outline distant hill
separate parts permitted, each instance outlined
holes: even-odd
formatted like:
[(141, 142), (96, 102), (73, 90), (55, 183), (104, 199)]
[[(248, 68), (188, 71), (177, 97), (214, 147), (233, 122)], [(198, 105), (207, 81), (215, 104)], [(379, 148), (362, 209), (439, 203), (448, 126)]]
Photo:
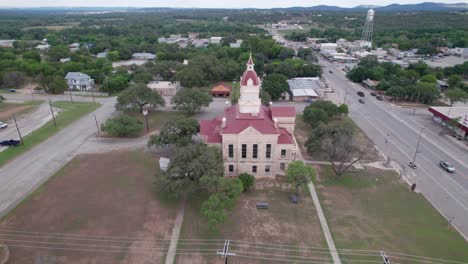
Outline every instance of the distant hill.
[(373, 8), (377, 11), (384, 12), (404, 12), (427, 11), (435, 12), (448, 11), (459, 11), (461, 10), (468, 11), (468, 3), (460, 3), (450, 4), (430, 2), (424, 2), (417, 4), (393, 4), (386, 6), (366, 5), (362, 5), (350, 8), (347, 8), (336, 6), (320, 5), (308, 7), (298, 7), (284, 8), (287, 9), (301, 9), (315, 11), (361, 11), (366, 9)]

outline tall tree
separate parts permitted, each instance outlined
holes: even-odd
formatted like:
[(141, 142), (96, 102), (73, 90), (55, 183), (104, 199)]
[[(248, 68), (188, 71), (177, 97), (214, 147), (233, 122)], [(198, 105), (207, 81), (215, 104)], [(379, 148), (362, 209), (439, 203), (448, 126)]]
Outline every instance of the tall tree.
[(318, 151), (324, 154), (326, 159), (330, 162), (333, 169), (336, 175), (339, 176), (343, 175), (351, 166), (362, 159), (369, 146), (359, 146), (355, 141), (355, 130), (353, 125), (347, 121), (342, 123), (325, 125), (325, 123), (314, 129), (306, 143), (307, 151), (312, 155)]
[(132, 85), (121, 93), (117, 98), (116, 109), (123, 111), (137, 111), (142, 112), (146, 106), (154, 109), (158, 106), (164, 106), (165, 102), (159, 93), (149, 88), (143, 83), (138, 83)]
[(171, 100), (171, 103), (175, 105), (175, 109), (176, 109), (188, 115), (193, 115), (204, 107), (208, 107), (212, 100), (211, 96), (207, 93), (199, 89), (195, 88), (188, 88), (180, 90)]
[(262, 83), (262, 89), (264, 89), (270, 95), (273, 100), (277, 100), (281, 98), (283, 93), (288, 91), (289, 87), (286, 76), (285, 76), (281, 74), (271, 74), (267, 76), (266, 76)]
[(187, 195), (191, 195), (199, 191), (203, 191), (207, 186), (200, 184), (200, 180), (202, 177), (206, 177), (210, 179), (215, 178), (220, 178), (224, 176), (224, 171), (223, 158), (218, 148), (205, 145), (206, 144), (191, 144), (186, 146), (177, 148), (169, 164), (167, 171), (159, 173), (156, 178), (156, 187), (170, 195), (177, 197), (181, 197)]
[(3, 76), (3, 86), (7, 88), (13, 88), (17, 89), (21, 87), (24, 83), (26, 79), (26, 77), (25, 73), (18, 71), (9, 71), (11, 72), (6, 72)]
[(198, 121), (192, 118), (178, 118), (170, 121), (166, 123), (159, 133), (151, 136), (148, 145), (151, 146), (155, 146), (174, 145), (181, 146), (186, 145), (192, 142), (192, 136), (197, 134), (199, 131), (199, 125)]
[(450, 106), (452, 106), (457, 102), (464, 102), (468, 100), (468, 93), (465, 92), (459, 88), (454, 88), (456, 89), (451, 89), (446, 92), (446, 96), (449, 100)]
[(286, 173), (288, 180), (295, 188), (295, 193), (299, 195), (299, 188), (303, 185), (305, 185), (309, 183), (316, 174), (315, 170), (311, 167), (306, 165), (302, 160), (297, 160), (288, 165), (287, 173)]

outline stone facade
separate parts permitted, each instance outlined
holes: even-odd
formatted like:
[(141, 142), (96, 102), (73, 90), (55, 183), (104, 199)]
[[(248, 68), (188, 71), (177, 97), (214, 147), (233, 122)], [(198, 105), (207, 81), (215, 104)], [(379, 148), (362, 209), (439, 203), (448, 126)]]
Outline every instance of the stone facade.
[(241, 93), (238, 105), (227, 107), (222, 115), (212, 120), (201, 120), (200, 134), (205, 143), (219, 146), (222, 150), (226, 176), (236, 176), (244, 172), (251, 174), (257, 177), (274, 177), (278, 175), (284, 175), (289, 163), (298, 158), (298, 147), (294, 137), (295, 107), (268, 107), (261, 105), (259, 94), (261, 83), (253, 68), (253, 62), (251, 57), (247, 64), (247, 69), (241, 79)]

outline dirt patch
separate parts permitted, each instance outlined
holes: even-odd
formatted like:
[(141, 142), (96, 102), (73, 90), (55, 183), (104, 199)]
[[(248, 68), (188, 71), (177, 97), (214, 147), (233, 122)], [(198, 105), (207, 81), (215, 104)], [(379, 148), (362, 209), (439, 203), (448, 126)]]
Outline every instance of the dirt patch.
[(32, 109), (33, 105), (11, 104), (13, 103), (3, 103), (1, 107), (0, 108), (0, 120), (6, 120), (12, 118), (12, 117), (14, 114), (16, 115)]
[[(304, 257), (315, 257), (329, 259), (328, 250), (311, 253), (309, 247), (327, 248), (322, 236), (320, 226), (313, 203), (309, 195), (301, 194), (299, 204), (290, 204), (289, 197), (291, 190), (290, 185), (281, 180), (262, 180), (255, 183), (255, 188), (241, 196), (237, 201), (234, 210), (229, 214), (228, 221), (219, 228), (219, 233), (207, 231), (204, 218), (200, 216), (200, 210), (199, 203), (188, 208), (182, 230), (181, 238), (200, 238), (221, 239), (217, 249), (213, 244), (211, 254), (222, 248), (223, 243), (222, 238), (232, 240), (230, 249), (239, 256), (232, 258), (233, 263), (271, 263), (271, 260), (258, 258), (269, 258), (273, 254), (284, 255), (290, 259), (294, 256)], [(219, 257), (200, 255), (196, 257), (178, 257), (177, 263), (219, 263)], [(256, 209), (256, 202), (268, 202), (270, 206), (264, 210)]]
[[(11, 263), (37, 263), (33, 261), (58, 264), (65, 263), (159, 263), (166, 251), (174, 221), (176, 204), (162, 204), (154, 192), (153, 181), (154, 175), (158, 170), (157, 157), (140, 151), (132, 152), (111, 152), (102, 154), (80, 155), (64, 167), (52, 180), (42, 187), (0, 224), (0, 240), (4, 241), (11, 249)], [(30, 233), (14, 234), (2, 231), (6, 229), (42, 233), (34, 236)]]

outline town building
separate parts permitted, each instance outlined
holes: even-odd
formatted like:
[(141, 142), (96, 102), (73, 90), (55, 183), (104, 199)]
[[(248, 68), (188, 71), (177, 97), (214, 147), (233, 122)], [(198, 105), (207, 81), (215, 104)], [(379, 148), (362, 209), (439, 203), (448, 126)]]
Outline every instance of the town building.
[[(448, 127), (454, 134), (458, 138), (462, 140), (468, 140), (468, 107), (429, 107), (427, 110), (433, 114), (433, 121), (441, 124), (445, 127)], [(455, 120), (458, 119), (456, 126), (450, 126), (450, 120)]]
[(73, 43), (69, 45), (69, 48), (71, 52), (75, 52), (76, 51), (80, 48), (80, 44), (78, 43)]
[(362, 82), (365, 87), (370, 89), (375, 90), (378, 85), (380, 82), (375, 80), (367, 79), (365, 80), (362, 81)]
[(214, 97), (228, 97), (231, 95), (232, 87), (232, 86), (225, 84), (221, 84), (223, 83), (215, 85), (210, 89), (210, 94)]
[(64, 63), (71, 61), (71, 58), (69, 57), (65, 58), (61, 58), (59, 61), (59, 62)]
[(156, 57), (156, 55), (151, 53), (133, 53), (132, 56), (133, 59), (136, 60), (154, 60)]
[(188, 34), (188, 38), (191, 39), (197, 39), (199, 35), (199, 33), (197, 32), (189, 32)]
[(319, 97), (319, 90), (322, 89), (322, 83), (318, 77), (304, 77), (300, 78), (295, 78), (288, 80), (290, 94), (292, 97), (292, 101), (299, 102), (303, 102), (311, 100)]
[(230, 48), (240, 48), (242, 43), (243, 43), (243, 40), (239, 39), (238, 41), (237, 39), (235, 43), (230, 43)]
[(94, 79), (92, 79), (89, 75), (79, 72), (68, 72), (65, 77), (68, 87), (68, 89), (73, 90), (89, 90), (93, 88), (94, 88)]
[(36, 50), (37, 49), (40, 51), (48, 51), (50, 49), (50, 45), (48, 44), (40, 44), (36, 46)]
[(251, 55), (247, 63), (247, 68), (240, 80), (240, 96), (238, 104), (226, 107), (221, 115), (211, 120), (202, 120), (200, 124), (200, 134), (204, 143), (220, 147), (222, 151), (226, 176), (236, 176), (241, 173), (248, 173), (258, 177), (272, 177), (285, 174), (288, 164), (298, 158), (298, 147), (294, 135), (294, 128), (296, 112), (294, 107), (269, 107), (262, 105), (259, 95), (261, 83), (254, 69), (254, 65)]
[(14, 47), (13, 44), (16, 40), (0, 40), (0, 48), (12, 48)]
[(224, 37), (211, 37), (210, 40), (210, 44), (221, 44), (221, 42), (223, 38)]
[(180, 82), (160, 81), (153, 81), (149, 83), (148, 82), (147, 87), (158, 92), (161, 96), (174, 96), (181, 87)]
[(335, 43), (321, 43), (320, 46), (320, 51), (323, 52), (327, 51), (332, 52), (336, 52), (337, 46), (337, 44)]
[(436, 85), (440, 90), (444, 90), (449, 88), (449, 86), (447, 82), (442, 80), (436, 80)]
[(96, 57), (99, 58), (106, 58), (108, 54), (108, 52), (101, 52), (97, 54)]

